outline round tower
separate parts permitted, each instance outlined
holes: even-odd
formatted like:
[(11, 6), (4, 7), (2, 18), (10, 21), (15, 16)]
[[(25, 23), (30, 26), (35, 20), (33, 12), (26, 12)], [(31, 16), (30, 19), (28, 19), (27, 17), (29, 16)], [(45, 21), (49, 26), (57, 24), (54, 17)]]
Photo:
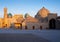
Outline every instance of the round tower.
[(4, 18), (7, 18), (7, 8), (4, 8)]

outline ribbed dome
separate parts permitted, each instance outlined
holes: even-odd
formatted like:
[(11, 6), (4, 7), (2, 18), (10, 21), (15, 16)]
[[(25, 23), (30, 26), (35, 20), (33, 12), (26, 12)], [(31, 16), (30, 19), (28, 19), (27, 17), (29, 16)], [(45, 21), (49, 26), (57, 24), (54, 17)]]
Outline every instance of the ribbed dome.
[(49, 12), (49, 10), (47, 10), (47, 9), (43, 7), (43, 8), (39, 10), (38, 14), (42, 17), (47, 17)]
[(8, 13), (8, 17), (12, 17), (12, 14), (10, 13)]

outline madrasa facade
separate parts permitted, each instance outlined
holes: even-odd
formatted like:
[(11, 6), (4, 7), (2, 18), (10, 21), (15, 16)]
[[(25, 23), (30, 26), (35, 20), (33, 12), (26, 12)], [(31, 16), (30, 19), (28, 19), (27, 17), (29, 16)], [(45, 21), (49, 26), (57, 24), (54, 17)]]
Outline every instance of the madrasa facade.
[(7, 8), (4, 8), (4, 17), (2, 18), (0, 18), (0, 28), (7, 28), (7, 29), (11, 28), (15, 29), (28, 30), (37, 30), (41, 29), (39, 30), (44, 29), (60, 29), (60, 16), (57, 16), (57, 13), (52, 13), (47, 9), (44, 7), (42, 7), (37, 13), (35, 16), (35, 17), (30, 16), (27, 12), (24, 17), (22, 14), (14, 14), (13, 17), (11, 13), (7, 13)]

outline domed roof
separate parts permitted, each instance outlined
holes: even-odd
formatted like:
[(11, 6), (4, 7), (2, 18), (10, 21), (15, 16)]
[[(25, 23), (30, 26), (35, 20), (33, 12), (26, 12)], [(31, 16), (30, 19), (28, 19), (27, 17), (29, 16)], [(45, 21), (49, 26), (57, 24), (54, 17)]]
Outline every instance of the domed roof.
[(26, 18), (30, 16), (27, 12), (25, 15), (25, 19)]
[(42, 17), (47, 17), (49, 12), (49, 10), (47, 10), (44, 6), (43, 8), (39, 10), (38, 14)]
[(8, 13), (8, 17), (12, 17), (12, 14), (10, 13)]

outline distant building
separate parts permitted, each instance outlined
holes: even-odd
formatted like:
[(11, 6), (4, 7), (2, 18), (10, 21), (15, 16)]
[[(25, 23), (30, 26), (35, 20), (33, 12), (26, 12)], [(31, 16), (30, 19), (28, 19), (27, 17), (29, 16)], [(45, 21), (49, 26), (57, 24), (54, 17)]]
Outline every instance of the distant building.
[(36, 17), (32, 17), (27, 13), (26, 12), (25, 19), (22, 14), (15, 14), (13, 17), (11, 13), (7, 13), (7, 8), (4, 8), (4, 18), (0, 18), (0, 28), (12, 28), (24, 30), (32, 30), (45, 29), (60, 29), (60, 16), (57, 16), (57, 13), (50, 13), (49, 9), (48, 11), (44, 6), (43, 8), (39, 10), (35, 16)]

